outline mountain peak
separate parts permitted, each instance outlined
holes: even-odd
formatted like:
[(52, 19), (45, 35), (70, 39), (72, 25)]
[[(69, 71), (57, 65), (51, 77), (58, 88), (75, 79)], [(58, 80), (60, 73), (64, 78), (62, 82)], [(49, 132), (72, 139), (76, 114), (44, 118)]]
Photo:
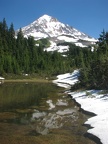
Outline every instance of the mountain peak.
[(55, 18), (46, 14), (42, 16), (32, 23), (27, 26), (22, 28), (23, 33), (25, 37), (32, 36), (37, 40), (43, 38), (48, 38), (57, 44), (57, 43), (62, 42), (70, 42), (75, 44), (79, 46), (79, 45), (81, 46), (85, 46), (83, 47), (90, 45), (90, 44), (94, 44), (96, 41), (95, 39), (90, 37), (84, 33), (68, 25), (64, 24), (60, 22)]
[(49, 21), (51, 18), (52, 17), (46, 14), (42, 16), (37, 20), (45, 20)]
[(49, 22), (55, 22), (59, 21), (55, 18), (53, 18), (53, 17), (46, 14), (42, 16), (36, 21), (41, 22), (46, 22), (44, 21)]

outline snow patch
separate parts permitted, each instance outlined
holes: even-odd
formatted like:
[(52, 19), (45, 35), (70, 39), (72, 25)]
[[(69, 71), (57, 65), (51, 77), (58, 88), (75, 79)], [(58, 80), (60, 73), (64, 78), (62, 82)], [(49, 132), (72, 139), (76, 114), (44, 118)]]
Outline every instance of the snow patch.
[(61, 53), (66, 52), (69, 50), (69, 46), (57, 46), (55, 42), (50, 41), (51, 44), (50, 47), (46, 48), (44, 48), (44, 52), (45, 50), (49, 52), (50, 51), (57, 51)]
[(67, 87), (71, 87), (69, 86), (73, 85), (78, 82), (79, 71), (77, 70), (76, 69), (73, 73), (69, 73), (63, 74), (57, 76), (58, 79), (53, 81), (55, 83), (60, 85), (61, 83), (61, 87), (63, 84), (63, 88), (65, 83)]
[(78, 42), (74, 44), (77, 46), (83, 47), (87, 47), (88, 46), (81, 44), (83, 43)]
[(61, 36), (56, 37), (60, 40), (65, 40), (67, 42), (77, 42), (79, 40), (71, 37), (63, 36)]

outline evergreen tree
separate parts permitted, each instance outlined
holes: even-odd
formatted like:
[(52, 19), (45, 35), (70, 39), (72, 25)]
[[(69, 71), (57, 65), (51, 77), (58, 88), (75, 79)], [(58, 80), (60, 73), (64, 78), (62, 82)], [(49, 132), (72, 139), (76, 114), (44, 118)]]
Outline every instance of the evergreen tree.
[[(83, 67), (81, 70), (81, 72), (80, 75), (81, 73), (79, 80), (80, 80), (80, 84), (86, 87), (88, 86), (94, 88), (108, 88), (107, 84), (108, 76), (108, 51), (107, 36), (107, 32), (106, 34), (103, 30), (102, 34), (101, 34), (99, 39), (97, 51), (94, 51), (91, 56), (92, 60), (87, 62), (89, 62), (88, 67), (86, 64), (86, 70), (85, 72)], [(86, 80), (85, 78), (85, 73), (87, 78)]]

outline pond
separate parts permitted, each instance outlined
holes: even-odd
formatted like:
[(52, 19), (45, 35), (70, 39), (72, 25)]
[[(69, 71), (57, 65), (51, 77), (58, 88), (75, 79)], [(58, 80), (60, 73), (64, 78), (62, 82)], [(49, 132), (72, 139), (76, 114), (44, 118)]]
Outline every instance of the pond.
[(79, 108), (71, 98), (65, 93), (65, 89), (58, 87), (55, 85), (51, 83), (6, 83), (0, 86), (0, 144), (55, 144), (90, 144), (95, 144), (94, 142), (84, 136), (87, 130), (87, 128), (83, 126), (83, 123), (87, 120), (88, 116), (83, 114), (82, 112), (79, 112)]

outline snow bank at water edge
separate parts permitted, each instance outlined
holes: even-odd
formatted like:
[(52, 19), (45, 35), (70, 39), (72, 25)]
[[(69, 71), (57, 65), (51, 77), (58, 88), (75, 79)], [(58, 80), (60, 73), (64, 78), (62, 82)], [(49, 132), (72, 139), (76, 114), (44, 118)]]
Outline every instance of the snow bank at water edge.
[(68, 73), (60, 75), (57, 76), (57, 80), (54, 80), (53, 83), (55, 83), (59, 86), (67, 88), (71, 87), (71, 85), (73, 85), (77, 82), (78, 82), (79, 71), (77, 70), (76, 70), (72, 73)]
[[(80, 105), (81, 103), (81, 108), (87, 111), (91, 112), (97, 115), (93, 117), (88, 119), (89, 120), (84, 123), (87, 124), (91, 125), (92, 128), (88, 130), (88, 133), (90, 133), (98, 137), (103, 144), (108, 144), (108, 112), (108, 94), (101, 90), (86, 90), (88, 91), (73, 92), (69, 92), (70, 95), (71, 93), (72, 98), (74, 98)], [(72, 85), (78, 81), (79, 72), (76, 70), (71, 74), (65, 74), (57, 76), (58, 79), (53, 82), (59, 84), (61, 84), (60, 86), (62, 86), (62, 82), (63, 83), (68, 84), (67, 87), (68, 88)], [(65, 87), (67, 86), (65, 84)], [(64, 85), (63, 86), (64, 87)]]

